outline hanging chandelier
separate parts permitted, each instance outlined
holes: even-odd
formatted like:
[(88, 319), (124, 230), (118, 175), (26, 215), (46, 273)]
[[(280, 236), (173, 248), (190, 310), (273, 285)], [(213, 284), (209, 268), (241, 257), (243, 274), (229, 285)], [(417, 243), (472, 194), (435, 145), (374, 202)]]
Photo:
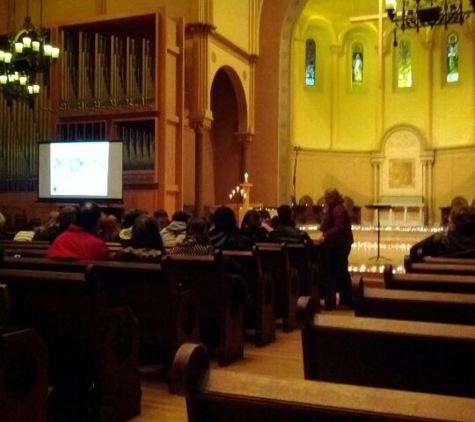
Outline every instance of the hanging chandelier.
[[(29, 5), (29, 1), (27, 0), (27, 16), (25, 17), (23, 27), (15, 34), (9, 35), (6, 48), (0, 51), (0, 90), (7, 101), (10, 105), (13, 101), (32, 101), (41, 89), (38, 78), (40, 74), (48, 76), (50, 66), (59, 56), (60, 49), (48, 43), (49, 32), (41, 27), (37, 31), (32, 23), (31, 18), (28, 14)], [(40, 3), (40, 16), (42, 16), (42, 0)], [(10, 15), (10, 0), (8, 14)], [(15, 21), (13, 11), (13, 23)]]
[(469, 19), (470, 15), (475, 12), (475, 0), (470, 0), (472, 10), (464, 10), (463, 4), (463, 0), (402, 0), (401, 10), (398, 10), (396, 0), (386, 0), (386, 9), (388, 17), (395, 24), (397, 28), (402, 30), (414, 28), (418, 31), (422, 27), (444, 26), (446, 30), (449, 24), (462, 24)]

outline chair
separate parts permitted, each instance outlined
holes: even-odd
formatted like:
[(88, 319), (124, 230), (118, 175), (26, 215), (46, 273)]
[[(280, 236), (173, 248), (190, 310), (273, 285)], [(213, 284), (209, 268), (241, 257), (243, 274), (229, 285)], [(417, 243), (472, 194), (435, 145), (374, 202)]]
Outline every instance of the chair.
[(311, 197), (307, 195), (305, 195), (301, 197), (298, 202), (298, 205), (311, 206), (313, 205), (313, 201)]

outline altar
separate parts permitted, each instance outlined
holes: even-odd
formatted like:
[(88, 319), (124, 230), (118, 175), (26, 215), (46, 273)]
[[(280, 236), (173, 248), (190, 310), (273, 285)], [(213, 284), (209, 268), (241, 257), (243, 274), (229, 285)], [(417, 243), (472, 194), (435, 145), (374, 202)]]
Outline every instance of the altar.
[[(426, 223), (425, 205), (422, 197), (416, 196), (381, 196), (380, 202), (373, 204), (374, 206), (379, 207), (380, 221), (383, 226), (389, 226), (393, 227), (398, 226), (424, 226)], [(373, 221), (376, 225), (376, 216), (374, 216)]]
[[(430, 213), (432, 198), (432, 165), (434, 158), (434, 151), (426, 148), (423, 136), (416, 128), (405, 125), (401, 125), (392, 128), (383, 137), (379, 151), (372, 153), (372, 162), (374, 175), (373, 184), (374, 199), (373, 206), (388, 206), (379, 210), (380, 225), (385, 226), (395, 227), (414, 226), (424, 226), (428, 223), (427, 217)], [(375, 225), (377, 216), (374, 215), (373, 220)]]

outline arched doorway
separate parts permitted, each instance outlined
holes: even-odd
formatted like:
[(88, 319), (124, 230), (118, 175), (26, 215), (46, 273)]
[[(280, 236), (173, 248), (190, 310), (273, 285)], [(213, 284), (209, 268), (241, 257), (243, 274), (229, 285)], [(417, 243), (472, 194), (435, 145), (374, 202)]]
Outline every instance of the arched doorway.
[(243, 87), (235, 71), (229, 67), (222, 67), (215, 75), (211, 88), (211, 108), (213, 115), (213, 120), (210, 133), (210, 143), (209, 148), (205, 149), (205, 163), (213, 163), (213, 165), (205, 165), (205, 180), (213, 180), (212, 186), (209, 186), (211, 195), (205, 199), (216, 205), (229, 203), (229, 193), (237, 185), (243, 181), (243, 149), (237, 135), (245, 130), (247, 123), (247, 110)]

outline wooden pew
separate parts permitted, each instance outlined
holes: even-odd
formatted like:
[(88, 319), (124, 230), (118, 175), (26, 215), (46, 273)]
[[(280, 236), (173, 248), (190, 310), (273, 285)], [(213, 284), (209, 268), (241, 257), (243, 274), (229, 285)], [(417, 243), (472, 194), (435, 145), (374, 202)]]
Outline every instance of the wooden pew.
[(42, 258), (46, 257), (46, 255), (49, 249), (40, 248), (23, 247), (11, 248), (4, 250), (4, 257), (33, 257)]
[(8, 292), (8, 286), (5, 284), (0, 284), (0, 327), (4, 327), (7, 326), (8, 320), (10, 316), (11, 311), (10, 300)]
[(95, 261), (65, 260), (59, 260), (42, 257), (23, 257), (15, 258), (11, 256), (7, 256), (0, 263), (0, 268), (37, 270), (40, 271), (51, 271), (74, 272), (79, 273), (84, 272), (88, 265), (94, 264)]
[(104, 294), (109, 307), (129, 306), (132, 310), (139, 323), (141, 363), (159, 363), (168, 368), (175, 352), (179, 345), (185, 342), (199, 341), (199, 317), (197, 303), (194, 294), (191, 290), (185, 290), (173, 283), (162, 270), (160, 264), (149, 264), (129, 262), (94, 261), (66, 261), (43, 258), (16, 258), (8, 257), (0, 264), (0, 268), (11, 268), (44, 271), (52, 271), (84, 273), (90, 265), (90, 277), (104, 288)]
[(385, 288), (390, 289), (433, 291), (459, 293), (475, 293), (475, 275), (430, 274), (426, 273), (416, 273), (394, 274), (391, 265), (386, 265), (384, 269), (384, 278)]
[(140, 413), (141, 390), (138, 369), (138, 323), (129, 308), (110, 309), (100, 287), (91, 280), (87, 273), (73, 273), (9, 269), (0, 268), (0, 278), (8, 287), (11, 303), (11, 315), (8, 324), (18, 327), (32, 327), (39, 333), (47, 345), (50, 358), (50, 379), (54, 387), (52, 397), (61, 397), (61, 392), (73, 390), (82, 391), (94, 384), (99, 398), (96, 411), (101, 422), (124, 421)]
[(229, 274), (226, 271), (222, 253), (217, 251), (214, 255), (201, 256), (175, 255), (166, 256), (162, 261), (162, 267), (172, 279), (184, 289), (193, 291), (197, 299), (200, 318), (200, 334), (201, 342), (207, 346), (211, 354), (218, 359), (219, 365), (227, 365), (243, 357), (244, 349), (242, 306), (244, 301), (245, 291), (244, 280), (240, 277)]
[(0, 327), (0, 420), (7, 422), (48, 422), (47, 396), (48, 392), (47, 374), (48, 356), (46, 347), (38, 334), (33, 329), (17, 330), (4, 327)]
[(243, 314), (243, 321), (245, 332), (245, 337), (252, 339), (257, 347), (263, 346), (271, 342), (275, 341), (276, 336), (275, 321), (274, 298), (274, 287), (272, 277), (270, 273), (263, 270), (259, 248), (255, 246), (252, 251), (223, 251), (223, 256), (225, 260), (231, 260), (231, 264), (236, 264), (239, 268), (239, 272), (243, 276), (246, 283), (248, 296), (244, 305)]
[(299, 295), (311, 296), (317, 304), (320, 300), (319, 282), (322, 276), (323, 269), (314, 247), (313, 242), (305, 241), (302, 243), (289, 243), (286, 245), (288, 250), (290, 266), (297, 270), (299, 278)]
[(304, 371), (306, 379), (430, 393), (469, 397), (475, 398), (475, 363), (473, 359), (475, 351), (475, 327), (471, 326), (368, 318), (356, 318), (351, 316), (315, 314), (313, 302), (310, 297), (300, 297), (298, 305), (299, 324), (302, 332)]
[(360, 278), (359, 282), (353, 285), (353, 295), (355, 306), (355, 315), (366, 317), (420, 321), (437, 322), (454, 324), (475, 325), (475, 294), (450, 293), (444, 292), (432, 292), (397, 290), (392, 290), (377, 288), (368, 288), (364, 283), (364, 279)]
[(412, 261), (407, 255), (404, 261), (404, 265), (406, 273), (422, 273), (445, 274), (475, 275), (475, 259), (463, 258), (454, 258), (428, 257), (424, 258), (420, 261)]
[(297, 269), (292, 267), (290, 263), (288, 249), (287, 245), (283, 244), (267, 243), (258, 243), (257, 245), (261, 253), (263, 269), (271, 274), (274, 282), (275, 302), (275, 314), (276, 318), (282, 318), (282, 327), (285, 332), (289, 332), (297, 328), (296, 313), (296, 305), (299, 293), (299, 281)]
[[(9, 256), (34, 257), (45, 257), (50, 247), (50, 243), (45, 241), (19, 242), (16, 241), (2, 240), (1, 243), (4, 248), (4, 252), (5, 256)], [(117, 251), (122, 250), (122, 244), (115, 242), (108, 242), (107, 245), (113, 256)]]
[(475, 399), (392, 390), (296, 379), (286, 379), (267, 376), (236, 373), (220, 369), (210, 369), (209, 360), (203, 347), (199, 345), (185, 344), (178, 351), (174, 359), (171, 377), (174, 393), (185, 397), (189, 422), (219, 422), (223, 421), (238, 422), (261, 421), (284, 422), (314, 422), (323, 421), (330, 422), (371, 421), (375, 422), (444, 421), (474, 422)]
[(86, 272), (88, 277), (100, 287), (109, 307), (127, 306), (131, 308), (139, 323), (141, 363), (163, 363), (166, 370), (170, 366), (174, 355), (179, 346), (185, 342), (199, 342), (199, 318), (198, 301), (193, 290), (180, 284), (178, 280), (171, 275), (167, 265), (144, 263), (122, 262), (97, 262), (87, 268)]

